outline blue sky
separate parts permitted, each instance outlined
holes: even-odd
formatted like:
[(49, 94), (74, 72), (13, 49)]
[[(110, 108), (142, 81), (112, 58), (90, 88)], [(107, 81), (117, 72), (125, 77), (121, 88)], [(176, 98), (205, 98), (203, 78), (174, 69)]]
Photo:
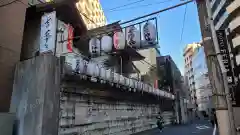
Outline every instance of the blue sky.
[[(184, 34), (183, 32), (182, 43), (181, 40), (181, 35), (182, 31), (185, 6), (179, 7), (175, 9), (161, 13), (152, 17), (158, 16), (158, 24), (159, 40), (160, 52), (164, 55), (171, 55), (174, 61), (177, 65), (183, 74), (184, 68), (184, 60), (182, 55), (184, 47), (189, 43), (198, 42), (201, 40), (201, 36), (200, 29), (197, 12), (196, 3), (191, 3), (187, 5), (187, 9), (185, 23)], [(100, 0), (102, 7), (107, 18), (107, 22), (109, 23), (121, 20), (122, 21), (126, 21), (134, 18), (140, 16), (162, 9), (171, 6), (175, 5), (181, 2), (181, 0)], [(116, 7), (130, 3), (136, 2), (137, 1), (141, 1), (141, 2), (113, 10), (119, 10), (115, 11), (108, 10)]]

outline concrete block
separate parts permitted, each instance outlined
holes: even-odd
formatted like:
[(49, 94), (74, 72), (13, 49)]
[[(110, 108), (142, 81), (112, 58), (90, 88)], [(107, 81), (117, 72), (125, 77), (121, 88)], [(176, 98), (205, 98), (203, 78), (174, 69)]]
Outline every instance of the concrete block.
[(12, 135), (13, 133), (13, 127), (15, 118), (15, 114), (11, 113), (0, 113), (0, 135)]

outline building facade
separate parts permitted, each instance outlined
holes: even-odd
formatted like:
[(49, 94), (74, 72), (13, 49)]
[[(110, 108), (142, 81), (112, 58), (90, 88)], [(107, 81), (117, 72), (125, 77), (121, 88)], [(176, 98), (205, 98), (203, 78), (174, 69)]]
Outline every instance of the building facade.
[(235, 54), (234, 64), (236, 60), (237, 67), (239, 64), (240, 66), (240, 51), (238, 46), (240, 45), (240, 5), (240, 1), (238, 0), (210, 0), (210, 6), (212, 13), (212, 17), (214, 21), (215, 29), (218, 30), (226, 30), (228, 35), (229, 35), (232, 46), (231, 47), (231, 52), (234, 52)]
[(198, 111), (204, 111), (209, 114), (212, 107), (211, 97), (212, 95), (212, 90), (210, 82), (208, 75), (208, 70), (206, 62), (205, 54), (204, 49), (203, 47), (200, 47), (196, 49), (193, 55), (192, 64), (193, 69), (195, 86), (196, 94), (196, 102), (198, 106)]
[[(239, 80), (240, 68), (240, 50), (239, 48), (240, 42), (240, 2), (239, 0), (212, 0), (210, 3), (211, 7), (213, 20), (215, 18), (219, 18), (218, 20), (219, 23), (214, 22), (216, 31), (217, 30), (225, 30), (228, 37), (229, 42), (228, 46), (229, 52), (230, 52), (234, 55), (230, 55), (231, 61), (232, 62), (231, 64), (234, 70), (234, 75), (236, 78), (236, 80)], [(235, 95), (235, 101), (238, 97), (239, 96)], [(220, 26), (219, 28), (220, 24), (222, 24), (221, 27)], [(219, 25), (219, 26), (217, 25), (218, 23)]]
[(175, 63), (172, 59), (171, 56), (167, 55), (168, 56), (161, 56), (157, 57), (157, 62), (158, 76), (159, 84), (158, 82), (158, 87), (161, 89), (166, 89), (170, 91), (171, 92), (175, 92), (176, 87), (177, 88), (180, 89), (182, 80), (183, 80), (181, 74), (180, 70), (179, 69)]
[(156, 78), (157, 80), (157, 76), (156, 61), (157, 53), (155, 49), (156, 48), (148, 48), (150, 49), (139, 50), (138, 53), (144, 57), (145, 57), (144, 60), (137, 61), (133, 61), (133, 64), (136, 69), (138, 73), (130, 75), (132, 76), (130, 77), (137, 78), (143, 80), (143, 81), (152, 84), (150, 85), (154, 85)]
[(209, 0), (210, 2), (210, 6), (212, 14), (212, 18), (214, 22), (215, 28), (216, 30), (223, 29), (227, 28), (228, 26), (229, 21), (228, 14), (226, 9), (227, 7), (230, 3), (230, 1), (228, 0)]
[[(227, 9), (226, 7), (228, 13), (229, 25), (228, 24), (229, 32), (231, 33), (229, 33), (232, 40), (232, 44), (233, 52), (235, 52), (236, 64), (238, 67), (240, 64), (240, 48), (239, 50), (240, 42), (240, 1), (238, 0), (234, 0), (228, 5)], [(237, 74), (239, 75), (239, 73), (237, 70)]]
[(194, 74), (192, 64), (192, 59), (195, 49), (201, 46), (201, 45), (197, 43), (192, 43), (194, 44), (189, 44), (185, 47), (183, 51), (185, 52), (183, 53), (185, 65), (184, 70), (184, 75), (186, 79), (185, 80), (186, 84), (188, 84), (188, 86), (190, 93), (191, 98), (190, 100), (192, 104), (193, 102), (194, 106), (193, 108), (196, 108), (196, 96), (195, 87)]
[(99, 0), (79, 0), (79, 1), (76, 5), (88, 29), (91, 29), (99, 27), (106, 25), (106, 18), (103, 11), (100, 3)]
[(178, 122), (181, 123), (187, 123), (191, 117), (191, 113), (187, 108), (189, 101), (188, 91), (184, 84), (183, 77), (179, 69), (171, 57), (172, 56), (166, 55), (168, 56), (161, 56), (157, 57), (157, 61), (158, 81), (158, 87), (159, 89), (163, 89), (172, 93), (175, 93), (176, 97), (175, 105), (175, 109)]

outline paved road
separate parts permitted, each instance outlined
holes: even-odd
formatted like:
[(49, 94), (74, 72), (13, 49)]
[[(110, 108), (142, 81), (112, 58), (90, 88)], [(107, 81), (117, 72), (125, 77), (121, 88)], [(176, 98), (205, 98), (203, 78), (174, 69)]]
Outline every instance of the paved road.
[(205, 121), (201, 121), (197, 122), (193, 123), (195, 124), (182, 125), (167, 127), (164, 130), (163, 128), (163, 132), (160, 133), (158, 129), (156, 129), (149, 131), (137, 134), (135, 135), (212, 135), (213, 131), (213, 128), (211, 126), (209, 122)]

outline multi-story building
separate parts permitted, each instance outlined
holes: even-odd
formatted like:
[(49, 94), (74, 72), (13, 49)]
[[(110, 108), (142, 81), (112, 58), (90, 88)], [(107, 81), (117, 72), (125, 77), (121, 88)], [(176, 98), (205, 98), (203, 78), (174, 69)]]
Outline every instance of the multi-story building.
[(184, 87), (183, 80), (184, 80), (179, 69), (171, 57), (172, 56), (166, 55), (168, 56), (161, 56), (157, 57), (158, 84), (158, 88), (161, 89), (167, 90), (173, 93), (175, 93), (176, 97), (175, 106), (175, 110), (178, 115), (177, 114), (177, 118), (178, 122), (185, 123), (188, 121), (188, 116), (190, 116), (189, 112), (187, 109), (189, 99), (188, 95), (188, 91), (186, 87)]
[(196, 94), (196, 102), (198, 106), (198, 111), (204, 112), (208, 114), (210, 113), (212, 106), (211, 102), (212, 90), (208, 74), (208, 70), (206, 62), (205, 54), (203, 46), (202, 47), (198, 47), (195, 51), (193, 55), (192, 61), (192, 65), (193, 69), (195, 86)]
[[(228, 26), (229, 30), (232, 40), (233, 53), (234, 51), (235, 53), (236, 59), (236, 63), (238, 67), (240, 64), (240, 52), (239, 48), (240, 44), (240, 1), (238, 0), (232, 0), (232, 2), (228, 5), (226, 9), (227, 9), (228, 14), (229, 24)], [(239, 74), (240, 72), (236, 73)]]
[(170, 92), (174, 92), (176, 88), (180, 89), (181, 86), (180, 86), (183, 79), (182, 78), (181, 73), (179, 69), (175, 63), (172, 59), (171, 56), (167, 55), (168, 56), (161, 56), (157, 57), (157, 62), (158, 76), (159, 84), (158, 82), (158, 87), (162, 89), (166, 89), (170, 91)]
[(150, 49), (139, 50), (138, 53), (144, 57), (145, 57), (144, 60), (138, 61), (133, 61), (133, 64), (136, 69), (137, 70), (139, 75), (133, 74), (132, 73), (131, 77), (137, 77), (142, 80), (151, 84), (154, 85), (155, 81), (157, 78), (156, 61), (157, 53), (155, 49), (156, 48), (148, 48)]
[(196, 104), (195, 89), (194, 74), (192, 64), (192, 59), (195, 49), (201, 46), (201, 45), (197, 43), (192, 43), (194, 44), (189, 44), (185, 47), (183, 51), (184, 51), (183, 55), (184, 57), (185, 65), (184, 70), (185, 68), (184, 74), (185, 78), (188, 78), (184, 81), (188, 81), (187, 82), (189, 89), (191, 98), (190, 100), (194, 105)]
[[(217, 30), (221, 29), (222, 30), (226, 30), (227, 32), (229, 43), (230, 43), (228, 48), (229, 48), (233, 55), (230, 56), (232, 63), (231, 62), (233, 69), (234, 67), (235, 75), (239, 80), (240, 69), (239, 71), (240, 59), (240, 49), (239, 51), (240, 39), (240, 1), (238, 0), (212, 0), (210, 3), (210, 7), (212, 11), (212, 17), (214, 21), (216, 31)], [(236, 94), (235, 97), (236, 98), (237, 98)]]
[(212, 13), (212, 18), (214, 22), (215, 28), (216, 30), (223, 29), (227, 28), (228, 26), (229, 21), (228, 14), (226, 10), (226, 8), (230, 3), (230, 1), (228, 0), (209, 0), (210, 2), (210, 6)]
[(240, 31), (240, 1), (238, 0), (209, 0), (210, 2), (210, 7), (212, 12), (212, 16), (216, 30), (224, 30), (229, 28), (228, 34), (229, 34), (232, 39), (232, 46), (234, 50), (232, 50), (232, 52), (236, 52), (236, 61), (237, 65), (240, 65), (240, 55), (238, 47), (240, 44), (240, 35), (239, 37)]
[(106, 25), (106, 18), (103, 11), (100, 3), (99, 0), (79, 0), (79, 1), (76, 5), (88, 29), (92, 29), (98, 27), (100, 27)]

